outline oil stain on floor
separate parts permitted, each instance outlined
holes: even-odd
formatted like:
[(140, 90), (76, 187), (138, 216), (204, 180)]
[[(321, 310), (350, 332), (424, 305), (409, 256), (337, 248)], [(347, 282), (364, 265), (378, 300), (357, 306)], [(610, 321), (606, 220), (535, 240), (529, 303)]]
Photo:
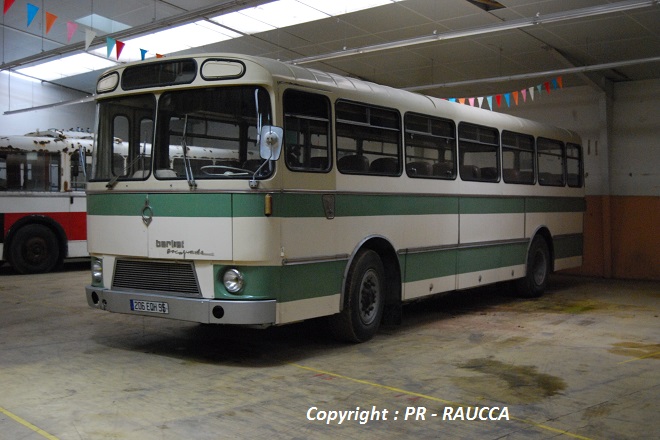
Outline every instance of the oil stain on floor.
[(507, 364), (490, 358), (483, 358), (479, 359), (472, 359), (458, 367), (480, 373), (480, 375), (475, 375), (456, 377), (452, 379), (455, 385), (475, 396), (475, 400), (484, 400), (500, 402), (511, 404), (523, 404), (536, 402), (559, 393), (567, 387), (563, 379), (547, 374), (538, 372), (536, 366)]

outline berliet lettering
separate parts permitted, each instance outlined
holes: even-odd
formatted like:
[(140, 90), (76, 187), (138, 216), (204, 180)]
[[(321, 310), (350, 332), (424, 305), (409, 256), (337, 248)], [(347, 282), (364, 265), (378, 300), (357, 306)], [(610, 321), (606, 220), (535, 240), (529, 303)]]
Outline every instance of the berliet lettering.
[(184, 242), (185, 241), (176, 241), (172, 240), (164, 241), (156, 240), (156, 247), (169, 248), (174, 248), (181, 249), (185, 247)]
[(184, 249), (185, 245), (184, 241), (168, 240), (163, 241), (161, 240), (156, 240), (155, 244), (157, 248), (167, 248), (167, 255), (171, 254), (183, 256), (191, 255), (214, 256), (214, 253), (210, 253), (205, 251), (201, 249), (189, 250)]

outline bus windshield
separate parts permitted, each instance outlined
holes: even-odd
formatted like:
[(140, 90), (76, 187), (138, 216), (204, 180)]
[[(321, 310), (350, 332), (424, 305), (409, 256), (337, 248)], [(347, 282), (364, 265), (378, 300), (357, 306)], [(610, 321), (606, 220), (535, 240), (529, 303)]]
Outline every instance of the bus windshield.
[[(99, 135), (93, 179), (98, 181), (137, 180), (147, 179), (152, 173), (158, 180), (189, 180), (235, 178), (251, 178), (262, 163), (259, 152), (258, 131), (262, 125), (272, 124), (271, 108), (268, 93), (259, 87), (240, 87), (210, 88), (166, 92), (158, 97), (148, 94), (101, 101), (99, 105)], [(271, 175), (272, 167), (263, 166), (258, 177), (262, 178)]]

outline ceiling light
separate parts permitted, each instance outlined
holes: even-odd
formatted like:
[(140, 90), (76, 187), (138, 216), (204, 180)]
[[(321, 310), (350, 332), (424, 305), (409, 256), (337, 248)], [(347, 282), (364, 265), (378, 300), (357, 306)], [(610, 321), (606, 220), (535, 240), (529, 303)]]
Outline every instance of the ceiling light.
[(117, 64), (113, 61), (86, 53), (80, 53), (75, 55), (64, 57), (34, 66), (17, 69), (15, 72), (31, 77), (49, 81), (60, 79), (66, 77), (108, 68), (112, 67)]

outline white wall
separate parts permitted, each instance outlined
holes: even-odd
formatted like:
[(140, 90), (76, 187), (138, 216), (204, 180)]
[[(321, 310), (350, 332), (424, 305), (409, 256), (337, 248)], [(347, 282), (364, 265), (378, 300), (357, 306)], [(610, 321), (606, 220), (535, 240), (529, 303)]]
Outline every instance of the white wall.
[(79, 127), (85, 130), (93, 130), (95, 115), (95, 107), (93, 102), (60, 106), (41, 110), (5, 115), (5, 112), (70, 101), (84, 98), (87, 94), (50, 84), (29, 80), (19, 75), (1, 71), (0, 76), (0, 135), (19, 135), (34, 131), (49, 128), (66, 129)]

